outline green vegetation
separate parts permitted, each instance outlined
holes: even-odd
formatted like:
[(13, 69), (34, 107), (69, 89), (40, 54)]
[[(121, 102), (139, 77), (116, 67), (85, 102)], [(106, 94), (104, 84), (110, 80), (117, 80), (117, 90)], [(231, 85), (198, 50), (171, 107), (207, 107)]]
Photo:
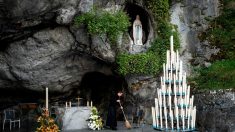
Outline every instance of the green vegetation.
[(224, 61), (218, 61), (212, 64), (210, 67), (201, 69), (199, 71), (200, 74), (194, 78), (192, 79), (195, 80), (196, 80), (195, 87), (201, 89), (209, 89), (213, 90), (218, 89), (224, 89), (235, 88), (235, 60), (226, 60)]
[(235, 3), (235, 0), (224, 0), (223, 3), (224, 7), (220, 16), (211, 21), (211, 27), (204, 33), (200, 36), (202, 40), (208, 40), (211, 44), (213, 46), (217, 47), (221, 49), (218, 55), (213, 57), (215, 58), (213, 59), (219, 59), (217, 60), (226, 59), (235, 59), (235, 16), (235, 10), (234, 6), (232, 9), (230, 6), (231, 2)]
[(218, 55), (214, 56), (213, 57), (211, 61), (216, 61), (208, 68), (203, 68), (199, 70), (199, 75), (193, 79), (195, 83), (197, 88), (202, 89), (222, 89), (235, 88), (235, 60), (234, 62), (235, 56), (235, 8), (230, 6), (234, 4), (231, 2), (235, 3), (235, 0), (223, 0), (223, 9), (221, 15), (213, 20), (209, 20), (211, 21), (211, 26), (206, 32), (199, 36), (202, 40), (207, 40), (210, 42), (211, 46), (216, 46), (214, 47), (220, 48)]
[(158, 72), (160, 66), (159, 65), (159, 60), (156, 55), (150, 52), (146, 52), (148, 53), (134, 54), (130, 55), (125, 53), (118, 55), (117, 60), (118, 65), (119, 63), (119, 73), (123, 75), (130, 74), (153, 74)]
[(123, 11), (111, 12), (96, 9), (89, 12), (76, 17), (75, 20), (75, 24), (78, 26), (83, 23), (84, 24), (87, 26), (88, 31), (90, 34), (99, 35), (106, 34), (108, 38), (111, 43), (115, 43), (117, 39), (118, 35), (120, 35), (120, 33), (127, 31), (127, 30), (130, 25), (129, 18)]
[(158, 73), (161, 71), (162, 65), (165, 62), (166, 52), (170, 47), (170, 37), (173, 33), (174, 39), (174, 48), (178, 50), (180, 46), (178, 33), (177, 32), (173, 32), (171, 31), (175, 28), (169, 22), (169, 5), (168, 0), (147, 0), (146, 3), (147, 6), (152, 13), (156, 22), (157, 22), (155, 29), (157, 33), (156, 39), (152, 42), (151, 46), (146, 53), (140, 53), (135, 55), (131, 54), (122, 53), (117, 56), (117, 62), (119, 66), (118, 72), (119, 71), (122, 75), (133, 74), (144, 74), (153, 75)]

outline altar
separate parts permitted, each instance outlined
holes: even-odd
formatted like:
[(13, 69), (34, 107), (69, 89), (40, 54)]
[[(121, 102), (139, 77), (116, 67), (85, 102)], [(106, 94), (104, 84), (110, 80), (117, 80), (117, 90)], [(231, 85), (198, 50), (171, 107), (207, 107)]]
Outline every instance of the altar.
[(88, 128), (88, 122), (86, 120), (88, 119), (91, 112), (91, 107), (80, 106), (78, 107), (73, 107), (63, 108), (61, 107), (57, 108), (58, 116), (58, 120), (61, 124), (62, 130), (76, 130), (81, 129)]

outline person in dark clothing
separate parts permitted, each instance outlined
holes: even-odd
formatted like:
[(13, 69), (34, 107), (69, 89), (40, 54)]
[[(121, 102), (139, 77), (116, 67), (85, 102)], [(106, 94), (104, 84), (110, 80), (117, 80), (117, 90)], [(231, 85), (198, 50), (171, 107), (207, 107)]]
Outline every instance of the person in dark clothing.
[(117, 124), (116, 113), (117, 111), (116, 108), (117, 110), (116, 106), (118, 101), (120, 101), (119, 98), (120, 100), (120, 96), (122, 96), (122, 92), (118, 92), (117, 95), (115, 91), (112, 91), (110, 99), (110, 101), (108, 109), (108, 113), (107, 117), (106, 126), (108, 126), (113, 130), (117, 130)]
[(109, 103), (108, 112), (106, 124), (107, 127), (108, 125), (111, 129), (115, 130), (117, 126), (116, 111), (116, 105), (117, 101), (116, 103), (117, 98), (115, 92), (116, 91), (112, 91)]

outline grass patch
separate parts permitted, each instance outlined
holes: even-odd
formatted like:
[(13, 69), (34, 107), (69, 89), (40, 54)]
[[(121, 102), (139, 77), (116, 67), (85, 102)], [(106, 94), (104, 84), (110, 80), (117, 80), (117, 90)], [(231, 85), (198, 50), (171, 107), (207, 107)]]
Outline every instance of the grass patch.
[(214, 63), (209, 67), (200, 69), (199, 72), (198, 76), (195, 77), (191, 80), (193, 80), (197, 83), (195, 83), (196, 88), (203, 89), (209, 89), (213, 90), (220, 89), (226, 89), (235, 88), (235, 60), (226, 60), (222, 61), (218, 61)]

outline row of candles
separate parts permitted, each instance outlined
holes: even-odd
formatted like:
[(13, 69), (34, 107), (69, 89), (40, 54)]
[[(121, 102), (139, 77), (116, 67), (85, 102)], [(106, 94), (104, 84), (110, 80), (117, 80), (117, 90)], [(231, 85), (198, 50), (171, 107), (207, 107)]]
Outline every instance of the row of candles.
[[(168, 109), (165, 107), (154, 106), (156, 107), (152, 107), (153, 125), (156, 128), (166, 130), (174, 130), (175, 128), (178, 130), (182, 129), (183, 130), (193, 130), (195, 129), (196, 115), (196, 106), (190, 106), (189, 108), (183, 109), (184, 108), (178, 109), (180, 108), (176, 106), (174, 109)], [(174, 126), (175, 122), (176, 120), (176, 127)]]
[[(178, 80), (180, 82), (184, 80), (182, 79), (186, 80), (187, 79), (182, 77), (184, 77), (183, 74), (183, 66), (182, 62), (179, 57), (179, 53), (178, 50), (174, 51), (173, 44), (173, 36), (171, 36), (170, 41), (170, 50), (171, 51), (167, 50), (167, 54), (166, 56), (167, 58), (166, 63), (163, 64), (163, 82), (170, 81), (168, 82), (173, 82), (173, 78), (174, 80)], [(184, 74), (186, 74), (185, 72)]]
[[(73, 107), (71, 106), (72, 104), (71, 100), (70, 102), (66, 102), (65, 105), (66, 109), (69, 108)], [(93, 107), (93, 102), (92, 101), (88, 102), (90, 101), (87, 101), (87, 107)], [(78, 107), (80, 105), (79, 98), (78, 100)]]
[[(193, 106), (194, 96), (192, 95), (191, 99), (190, 96), (189, 91), (187, 94), (183, 95), (182, 94), (179, 96), (175, 96), (177, 95), (172, 96), (171, 94), (165, 95), (166, 94), (162, 94), (161, 89), (158, 89), (158, 93), (157, 91), (158, 97), (158, 103), (160, 107), (167, 107), (171, 108), (173, 104), (175, 106), (184, 107)], [(190, 90), (191, 89), (187, 90), (190, 91)], [(172, 100), (173, 98), (173, 102)]]
[[(46, 104), (45, 102), (46, 106), (46, 110), (48, 110), (49, 105), (49, 101), (48, 96), (49, 98), (48, 89), (46, 86)], [(72, 106), (72, 102), (71, 101), (69, 102), (65, 102), (65, 105), (66, 109), (69, 108), (73, 107)], [(87, 107), (93, 107), (93, 102), (92, 101), (88, 102), (90, 101), (87, 101)], [(78, 98), (78, 107), (80, 104), (80, 99), (83, 99), (78, 97), (77, 100)]]
[(190, 99), (190, 86), (187, 85), (186, 78), (186, 72), (183, 72), (183, 69), (182, 62), (179, 58), (179, 54), (178, 51), (174, 52), (173, 43), (173, 36), (171, 36), (170, 41), (170, 50), (171, 51), (167, 50), (166, 59), (166, 63), (163, 64), (163, 75), (161, 78), (161, 88), (157, 90), (157, 98), (155, 98), (155, 107), (152, 107), (153, 126), (160, 129), (165, 130), (175, 129), (180, 130), (180, 129), (185, 130), (191, 130), (195, 129), (196, 113), (196, 106), (193, 106), (194, 97), (193, 95)]

